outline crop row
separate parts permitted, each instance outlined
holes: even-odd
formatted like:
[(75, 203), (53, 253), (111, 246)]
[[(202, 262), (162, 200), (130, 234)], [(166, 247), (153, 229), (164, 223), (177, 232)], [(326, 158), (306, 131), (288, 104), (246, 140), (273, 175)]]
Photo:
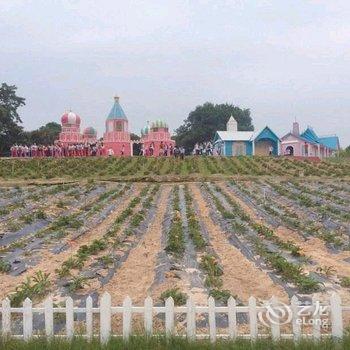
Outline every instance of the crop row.
[[(133, 198), (126, 209), (116, 218), (108, 230), (101, 239), (95, 239), (89, 244), (80, 246), (76, 254), (67, 259), (62, 265), (61, 267), (56, 269), (56, 272), (59, 278), (67, 276), (71, 276), (71, 269), (76, 269), (81, 270), (91, 254), (93, 257), (113, 244), (117, 244), (119, 240), (115, 237), (122, 223), (128, 219), (132, 222), (133, 218), (133, 209), (140, 203), (142, 198), (146, 196), (148, 189), (145, 188), (140, 195), (140, 197)], [(30, 297), (36, 301), (39, 301), (49, 290), (52, 284), (52, 282), (48, 274), (43, 274), (40, 270), (31, 277), (27, 277), (26, 281), (17, 286), (14, 292), (10, 296), (11, 303), (15, 306), (21, 304), (26, 297)], [(78, 289), (84, 286), (85, 281), (84, 277), (78, 275), (76, 276), (72, 276), (68, 286), (71, 291)], [(40, 293), (35, 293), (38, 289), (37, 278), (36, 278), (38, 274), (45, 277), (45, 288), (42, 289)], [(145, 205), (148, 206), (158, 188), (154, 186), (149, 195), (144, 201)], [(113, 236), (114, 238), (112, 243)]]
[[(262, 190), (249, 190), (247, 186), (237, 181), (233, 182), (234, 186), (244, 193), (257, 204), (259, 208), (275, 218), (278, 218), (283, 224), (292, 229), (298, 231), (303, 237), (305, 232), (306, 233), (319, 238), (328, 243), (332, 244), (336, 247), (346, 247), (347, 243), (340, 231), (327, 229), (315, 221), (307, 219), (300, 219), (298, 214), (287, 206), (280, 202), (278, 202), (271, 196), (267, 196), (263, 198), (257, 194), (262, 193)], [(274, 209), (278, 207), (278, 210)]]
[[(301, 292), (308, 293), (318, 290), (319, 287), (318, 282), (304, 272), (302, 266), (289, 261), (278, 252), (271, 252), (268, 248), (258, 236), (252, 236), (247, 234), (247, 225), (259, 235), (275, 243), (277, 242), (279, 246), (283, 246), (283, 249), (289, 251), (291, 255), (301, 256), (300, 248), (291, 242), (283, 242), (267, 227), (262, 224), (257, 225), (255, 221), (243, 210), (239, 203), (234, 200), (219, 188), (216, 187), (216, 193), (211, 187), (205, 184), (205, 188), (213, 200), (217, 209), (225, 220), (233, 220), (234, 222), (232, 226), (235, 231), (238, 227), (241, 234), (245, 234), (245, 238), (249, 240), (253, 245), (257, 254), (264, 258), (267, 263), (274, 269), (276, 273), (282, 276), (284, 280), (295, 284)], [(228, 212), (217, 197), (217, 192), (222, 193), (231, 208)]]
[(196, 174), (207, 175), (219, 174), (224, 175), (272, 175), (309, 176), (342, 177), (350, 175), (350, 166), (348, 162), (335, 162), (325, 161), (317, 163), (296, 160), (283, 157), (279, 158), (269, 157), (194, 157), (190, 156), (183, 161), (177, 159), (165, 158), (126, 157), (122, 158), (83, 158), (43, 159), (32, 159), (24, 160), (14, 159), (8, 160), (0, 159), (0, 178), (11, 179), (11, 178), (32, 179), (42, 178), (47, 179), (56, 178), (57, 176), (77, 179), (89, 177), (130, 177), (134, 179), (157, 175), (180, 175), (184, 176)]
[[(107, 206), (109, 200), (117, 198), (121, 196), (130, 189), (130, 185), (125, 185), (121, 187), (119, 186), (109, 191), (102, 194), (97, 198), (96, 198), (90, 203), (80, 207), (76, 213), (66, 215), (62, 215), (55, 220), (45, 228), (38, 231), (12, 243), (9, 246), (2, 249), (3, 252), (17, 248), (23, 248), (28, 245), (33, 238), (43, 238), (44, 241), (50, 242), (51, 245), (55, 238), (58, 239), (68, 234), (66, 230), (75, 230), (79, 228), (83, 225), (83, 220), (92, 215), (93, 214), (97, 214), (106, 204)], [(11, 265), (4, 259), (0, 259), (0, 272), (10, 272)]]
[(185, 195), (186, 211), (189, 233), (189, 234), (200, 257), (200, 262), (199, 266), (205, 275), (205, 286), (209, 288), (209, 295), (214, 297), (216, 301), (226, 302), (231, 295), (229, 291), (223, 289), (223, 282), (222, 277), (224, 273), (218, 257), (217, 257), (210, 244), (203, 236), (200, 223), (197, 217), (192, 197), (187, 184), (185, 186)]
[(286, 197), (298, 203), (302, 206), (306, 208), (312, 208), (322, 216), (328, 217), (333, 217), (336, 219), (348, 221), (350, 220), (350, 213), (342, 211), (342, 210), (334, 207), (334, 206), (327, 204), (321, 204), (315, 201), (306, 194), (302, 192), (297, 193), (287, 187), (284, 183), (278, 184), (276, 182), (267, 180), (267, 182), (276, 192), (282, 196)]
[[(124, 238), (133, 234), (133, 230), (137, 228), (145, 218), (146, 211), (150, 208), (159, 189), (159, 185), (156, 185), (151, 188), (147, 187), (142, 190), (139, 197), (136, 197), (131, 200), (127, 208), (123, 210), (121, 214), (117, 217), (102, 237), (98, 239), (94, 239), (90, 244), (80, 246), (76, 254), (63, 263), (61, 268), (57, 269), (56, 272), (60, 278), (70, 276), (72, 277), (68, 285), (70, 292), (83, 287), (84, 277), (79, 275), (75, 276), (71, 276), (71, 268), (81, 270), (92, 255), (93, 256), (100, 260), (106, 267), (114, 262), (114, 257), (111, 253), (113, 249), (121, 246)], [(128, 222), (128, 228), (125, 229), (123, 233), (119, 233), (126, 222)], [(109, 249), (110, 254), (104, 255), (100, 255), (107, 249)], [(136, 212), (135, 209), (139, 206), (140, 207)]]

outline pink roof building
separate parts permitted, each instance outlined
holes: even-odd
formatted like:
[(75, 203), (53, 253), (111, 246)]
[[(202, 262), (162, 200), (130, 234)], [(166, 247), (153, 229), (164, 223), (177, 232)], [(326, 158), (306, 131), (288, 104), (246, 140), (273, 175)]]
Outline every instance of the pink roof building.
[(340, 147), (339, 143), (339, 139), (336, 135), (319, 137), (311, 127), (308, 127), (304, 132), (300, 133), (299, 123), (294, 121), (293, 126), (293, 130), (289, 133), (282, 137), (281, 141), (281, 145), (282, 155), (295, 156), (293, 157), (313, 158), (320, 159), (329, 157), (333, 155), (339, 151)]
[(128, 128), (128, 120), (122, 108), (119, 103), (119, 97), (115, 95), (114, 100), (114, 104), (106, 120), (106, 131), (103, 140), (105, 151), (107, 154), (117, 156), (132, 156), (132, 145), (130, 135)]

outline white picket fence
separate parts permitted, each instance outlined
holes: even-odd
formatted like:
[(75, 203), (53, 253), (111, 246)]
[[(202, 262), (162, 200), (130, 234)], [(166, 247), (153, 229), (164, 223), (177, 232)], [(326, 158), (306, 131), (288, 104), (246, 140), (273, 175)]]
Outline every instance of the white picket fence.
[[(86, 298), (86, 307), (74, 307), (72, 298), (67, 298), (65, 307), (54, 307), (52, 299), (48, 298), (41, 307), (33, 307), (30, 299), (24, 300), (23, 307), (17, 308), (11, 307), (9, 299), (4, 300), (0, 309), (1, 317), (1, 332), (4, 337), (10, 336), (17, 337), (27, 340), (38, 335), (33, 333), (33, 315), (36, 313), (44, 315), (45, 327), (44, 335), (48, 337), (54, 337), (54, 314), (65, 314), (65, 337), (70, 340), (74, 335), (74, 315), (78, 313), (85, 314), (85, 327), (86, 333), (82, 336), (88, 339), (99, 336), (102, 343), (106, 343), (111, 336), (122, 336), (126, 341), (132, 333), (132, 314), (143, 314), (145, 334), (149, 336), (153, 334), (153, 325), (154, 315), (165, 314), (165, 335), (169, 337), (175, 335), (176, 321), (176, 314), (186, 314), (186, 335), (191, 341), (199, 337), (209, 337), (212, 342), (216, 341), (217, 337), (226, 337), (232, 339), (239, 337), (255, 340), (261, 337), (271, 336), (275, 340), (282, 338), (293, 338), (297, 340), (303, 337), (312, 337), (317, 340), (324, 336), (332, 336), (338, 338), (343, 337), (343, 311), (350, 311), (350, 306), (342, 306), (339, 294), (333, 294), (327, 304), (320, 304), (315, 300), (312, 305), (305, 307), (300, 305), (296, 297), (292, 298), (290, 304), (286, 306), (291, 312), (291, 334), (285, 334), (281, 332), (282, 327), (279, 322), (270, 324), (270, 333), (258, 334), (259, 320), (258, 315), (267, 312), (267, 305), (258, 305), (254, 297), (250, 298), (247, 306), (237, 306), (235, 300), (231, 297), (228, 301), (227, 306), (216, 306), (213, 298), (209, 297), (207, 306), (196, 306), (191, 297), (187, 300), (186, 306), (175, 306), (172, 298), (167, 299), (164, 306), (154, 306), (151, 297), (146, 298), (143, 306), (134, 306), (130, 298), (126, 296), (122, 306), (112, 306), (110, 293), (104, 293), (100, 300), (99, 307), (93, 307), (93, 302), (91, 297)], [(311, 334), (303, 334), (302, 325), (298, 322), (300, 312), (307, 308), (314, 312), (312, 316), (313, 322)], [(11, 314), (23, 314), (23, 334), (11, 335)], [(196, 318), (198, 314), (206, 314), (208, 321), (208, 334), (196, 334)], [(228, 325), (227, 334), (218, 334), (216, 323), (218, 313), (227, 315)], [(331, 330), (325, 334), (321, 332), (320, 313), (321, 309), (329, 314)], [(239, 334), (237, 316), (244, 313), (247, 317), (249, 328), (249, 333)], [(112, 334), (112, 316), (117, 314), (122, 315), (122, 334)], [(94, 334), (94, 324), (93, 317), (94, 313), (99, 315), (99, 334)], [(269, 305), (278, 305), (278, 299), (272, 298)]]

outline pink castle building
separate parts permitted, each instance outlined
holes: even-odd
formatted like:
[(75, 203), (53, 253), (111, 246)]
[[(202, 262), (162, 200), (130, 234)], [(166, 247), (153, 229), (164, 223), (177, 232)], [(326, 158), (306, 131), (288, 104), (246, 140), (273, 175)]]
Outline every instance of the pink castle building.
[(95, 143), (97, 142), (97, 130), (92, 127), (87, 127), (86, 129), (85, 127), (83, 134), (83, 138), (84, 142)]
[(86, 143), (84, 142), (95, 143), (97, 140), (97, 133), (95, 129), (91, 127), (86, 127), (82, 135), (80, 130), (81, 118), (75, 112), (70, 111), (63, 114), (61, 118), (61, 124), (62, 126), (58, 141), (63, 146), (71, 144)]
[(81, 133), (80, 132), (80, 128), (81, 118), (75, 113), (71, 111), (64, 113), (61, 118), (61, 123), (62, 127), (61, 132), (59, 135), (59, 140), (58, 140), (62, 145), (66, 145), (70, 144), (79, 143), (83, 141), (83, 137)]
[(161, 120), (156, 121), (148, 124), (141, 130), (141, 142), (145, 150), (150, 150), (148, 149), (153, 148), (153, 155), (156, 156), (163, 154), (163, 150), (167, 147), (175, 147), (175, 141), (171, 139), (171, 137), (167, 123)]
[(325, 136), (318, 136), (312, 128), (308, 127), (304, 132), (300, 133), (299, 123), (295, 122), (293, 124), (293, 130), (289, 133), (282, 137), (281, 142), (281, 146), (282, 154), (285, 155), (297, 157), (310, 158), (320, 159), (329, 157), (333, 155), (340, 150), (339, 138), (335, 135)]
[(115, 95), (114, 100), (114, 104), (106, 120), (106, 131), (104, 134), (104, 139), (103, 141), (106, 154), (117, 156), (132, 156), (132, 145), (130, 135), (128, 128), (128, 120), (122, 108), (119, 103), (119, 97)]

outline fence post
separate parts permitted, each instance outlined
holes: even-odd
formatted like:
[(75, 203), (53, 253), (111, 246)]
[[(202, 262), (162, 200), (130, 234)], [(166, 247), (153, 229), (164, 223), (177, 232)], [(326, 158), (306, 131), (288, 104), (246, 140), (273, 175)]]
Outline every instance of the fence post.
[(151, 297), (149, 296), (145, 299), (144, 306), (144, 323), (145, 331), (147, 336), (151, 336), (152, 335), (153, 327), (153, 302)]
[(166, 300), (165, 305), (165, 321), (166, 335), (168, 338), (172, 336), (174, 331), (174, 301), (172, 297), (170, 297)]
[(70, 297), (69, 296), (66, 300), (66, 336), (68, 340), (71, 340), (73, 338), (74, 334), (74, 316), (73, 303), (73, 299)]
[(187, 336), (189, 339), (190, 340), (195, 340), (196, 334), (196, 318), (195, 307), (192, 296), (190, 296), (187, 300), (186, 307), (187, 305)]
[(228, 319), (229, 331), (229, 335), (230, 339), (235, 339), (237, 336), (237, 327), (236, 308), (236, 303), (235, 299), (231, 296), (230, 297), (228, 300)]
[(7, 298), (2, 301), (2, 335), (4, 338), (8, 337), (11, 333), (11, 313), (10, 309), (11, 305), (10, 304), (10, 300)]
[(209, 328), (210, 340), (213, 344), (216, 340), (216, 322), (215, 305), (215, 301), (213, 297), (211, 295), (208, 300), (208, 308)]
[[(280, 324), (279, 313), (276, 309), (277, 304), (278, 306), (278, 301), (276, 297), (275, 296), (272, 296), (271, 300), (270, 298), (270, 304), (275, 315), (274, 316), (271, 321), (271, 329), (272, 339), (275, 341), (280, 339)], [(287, 310), (282, 310), (285, 311), (289, 311)]]
[(342, 338), (343, 336), (343, 322), (341, 300), (339, 294), (335, 293), (333, 293), (330, 298), (331, 317), (332, 329), (332, 336), (336, 338)]
[(131, 331), (132, 311), (132, 301), (130, 297), (129, 296), (125, 298), (123, 302), (123, 338), (126, 342), (129, 339)]
[(291, 299), (292, 322), (292, 326), (294, 339), (295, 341), (299, 341), (301, 338), (301, 326), (299, 322), (299, 303), (298, 298), (294, 295)]
[(51, 297), (50, 297), (46, 299), (44, 304), (45, 312), (44, 310), (45, 326), (45, 332), (47, 337), (50, 338), (54, 335), (53, 322), (53, 301)]
[(315, 296), (311, 299), (313, 299), (313, 309), (312, 307), (313, 315), (313, 337), (315, 340), (319, 340), (321, 337), (321, 323), (320, 325), (321, 318), (320, 313), (319, 302), (317, 301)]
[(33, 318), (32, 305), (32, 301), (28, 298), (26, 298), (23, 304), (23, 339), (26, 341), (30, 339), (32, 335), (33, 329)]
[(251, 340), (254, 341), (257, 339), (258, 330), (257, 323), (257, 316), (256, 305), (256, 301), (255, 297), (251, 296), (248, 301), (249, 309), (249, 314), (250, 332)]
[(102, 296), (102, 297), (100, 301), (100, 340), (102, 344), (106, 344), (108, 341), (110, 337), (111, 331), (111, 297), (109, 293), (105, 292)]
[(90, 296), (88, 296), (86, 300), (86, 330), (87, 338), (90, 342), (93, 336), (93, 315), (92, 310), (93, 304), (92, 297)]

